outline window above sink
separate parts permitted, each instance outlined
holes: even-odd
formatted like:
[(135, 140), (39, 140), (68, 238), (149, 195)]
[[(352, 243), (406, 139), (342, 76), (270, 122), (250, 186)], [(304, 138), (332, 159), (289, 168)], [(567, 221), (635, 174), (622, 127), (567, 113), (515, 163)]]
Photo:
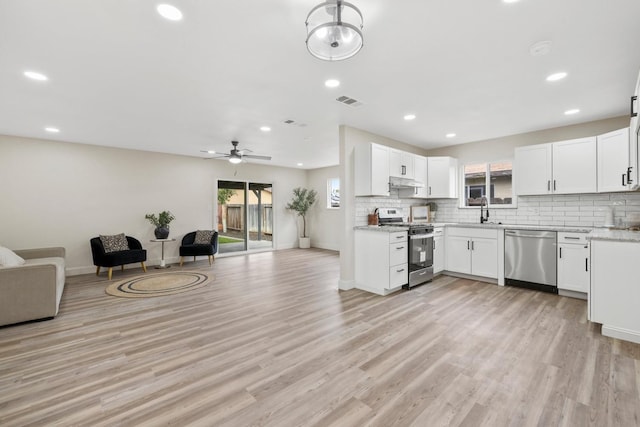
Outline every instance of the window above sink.
[(512, 208), (516, 207), (516, 201), (513, 190), (513, 160), (504, 160), (504, 161), (469, 163), (463, 164), (461, 168), (462, 181), (462, 188), (460, 202), (460, 207), (479, 208), (483, 197), (486, 197), (489, 206), (495, 208), (504, 207)]

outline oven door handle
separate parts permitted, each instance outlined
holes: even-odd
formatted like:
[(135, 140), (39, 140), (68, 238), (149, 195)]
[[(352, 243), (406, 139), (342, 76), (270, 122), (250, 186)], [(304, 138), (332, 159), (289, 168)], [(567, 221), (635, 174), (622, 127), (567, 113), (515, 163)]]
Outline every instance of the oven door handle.
[(433, 232), (428, 234), (423, 234), (409, 235), (409, 237), (411, 240), (418, 239), (422, 239), (433, 238), (434, 236)]

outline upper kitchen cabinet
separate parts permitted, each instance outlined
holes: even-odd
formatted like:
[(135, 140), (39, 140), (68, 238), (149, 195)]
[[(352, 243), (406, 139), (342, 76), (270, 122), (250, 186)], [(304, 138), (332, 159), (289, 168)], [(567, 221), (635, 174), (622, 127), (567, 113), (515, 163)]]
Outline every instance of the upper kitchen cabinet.
[(391, 148), (389, 150), (389, 176), (401, 178), (414, 179), (415, 175), (414, 160), (414, 154)]
[(389, 196), (389, 148), (385, 146), (373, 143), (357, 145), (355, 151), (354, 168), (355, 196)]
[(457, 159), (450, 157), (427, 157), (427, 175), (426, 190), (428, 198), (457, 198), (457, 172), (458, 164)]
[(597, 191), (597, 145), (595, 137), (589, 137), (553, 143), (552, 167), (553, 177), (552, 189), (554, 194), (593, 193)]
[(629, 129), (625, 128), (604, 134), (597, 137), (597, 155), (598, 167), (597, 172), (598, 188), (598, 192), (605, 192), (630, 191), (631, 168), (629, 161)]
[(415, 155), (414, 158), (414, 179), (425, 185), (422, 187), (417, 187), (413, 190), (413, 194), (409, 197), (418, 198), (427, 198), (428, 194), (428, 189), (427, 185), (428, 179), (428, 160), (426, 157)]
[(597, 145), (595, 136), (566, 141), (515, 148), (515, 165), (514, 169), (516, 194), (521, 195), (592, 193), (597, 191)]
[(541, 195), (551, 193), (552, 169), (552, 144), (549, 143), (515, 148), (514, 155), (514, 166), (513, 171), (515, 186), (515, 193), (519, 195)]

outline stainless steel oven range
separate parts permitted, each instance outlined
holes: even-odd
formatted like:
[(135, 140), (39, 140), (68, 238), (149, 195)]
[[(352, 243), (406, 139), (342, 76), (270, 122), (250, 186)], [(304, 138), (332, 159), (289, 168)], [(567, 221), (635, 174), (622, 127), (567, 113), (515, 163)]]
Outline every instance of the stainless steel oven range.
[(403, 287), (410, 288), (429, 281), (433, 279), (433, 226), (429, 224), (419, 223), (410, 223), (404, 222), (402, 208), (378, 208), (379, 226), (391, 226), (402, 227), (406, 229), (408, 234), (408, 284)]

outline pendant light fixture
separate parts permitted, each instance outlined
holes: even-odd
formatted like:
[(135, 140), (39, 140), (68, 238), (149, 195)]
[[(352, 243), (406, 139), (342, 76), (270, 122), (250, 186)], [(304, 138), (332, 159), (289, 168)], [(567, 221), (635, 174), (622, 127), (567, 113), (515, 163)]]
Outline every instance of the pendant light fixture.
[(363, 26), (363, 19), (360, 10), (352, 4), (341, 0), (328, 0), (314, 7), (309, 13), (306, 20), (307, 34), (306, 44), (310, 53), (317, 58), (329, 61), (337, 61), (347, 59), (357, 54), (363, 45), (363, 38), (361, 30)]

